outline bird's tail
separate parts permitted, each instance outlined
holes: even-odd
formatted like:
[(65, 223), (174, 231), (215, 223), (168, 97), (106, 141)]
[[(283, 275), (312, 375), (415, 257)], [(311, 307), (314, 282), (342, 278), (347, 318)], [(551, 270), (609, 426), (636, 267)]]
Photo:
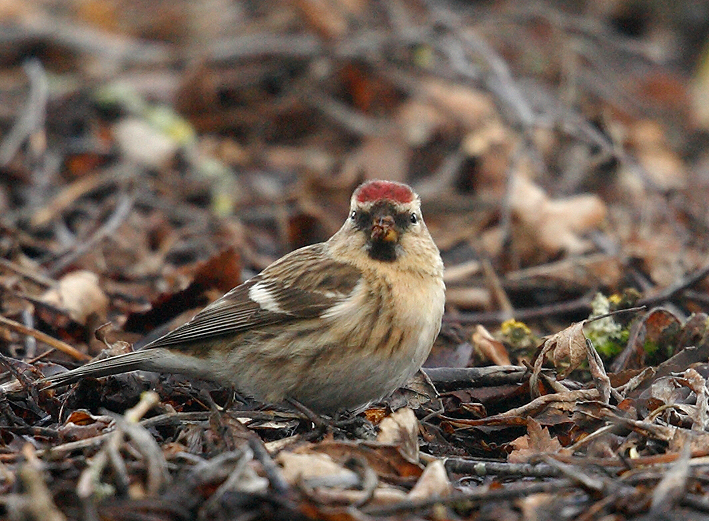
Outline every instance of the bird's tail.
[(153, 365), (151, 362), (160, 356), (160, 349), (154, 350), (142, 350), (123, 354), (90, 362), (82, 366), (72, 370), (43, 378), (37, 381), (37, 384), (50, 384), (45, 389), (50, 389), (75, 383), (84, 377), (100, 377), (112, 375), (138, 370), (153, 370)]

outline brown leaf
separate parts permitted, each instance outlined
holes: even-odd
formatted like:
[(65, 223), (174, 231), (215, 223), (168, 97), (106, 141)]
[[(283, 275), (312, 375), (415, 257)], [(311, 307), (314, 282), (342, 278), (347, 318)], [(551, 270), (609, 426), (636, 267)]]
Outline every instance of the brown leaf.
[(435, 387), (426, 374), (422, 371), (418, 371), (405, 385), (395, 391), (390, 398), (383, 400), (395, 409), (398, 404), (404, 404), (406, 408), (416, 410), (423, 408), (438, 410), (442, 407), (438, 393)]
[(343, 462), (353, 457), (359, 458), (365, 461), (380, 477), (394, 480), (403, 479), (417, 478), (421, 475), (423, 468), (418, 462), (413, 462), (407, 457), (403, 455), (399, 447), (373, 442), (325, 441), (316, 445), (310, 446), (306, 449), (300, 449), (296, 452), (308, 451), (328, 454), (336, 462)]
[(579, 366), (584, 359), (588, 360), (589, 368), (594, 381), (604, 403), (608, 403), (610, 395), (613, 391), (611, 384), (600, 357), (592, 344), (585, 336), (583, 327), (589, 321), (585, 320), (573, 324), (560, 332), (547, 338), (535, 360), (532, 374), (530, 378), (530, 391), (533, 397), (539, 396), (539, 378), (544, 361), (550, 355), (556, 369), (567, 360), (565, 369), (559, 372), (557, 379), (563, 379)]
[(473, 345), (489, 360), (498, 365), (512, 365), (508, 353), (503, 343), (493, 337), (484, 326), (478, 325), (473, 332), (472, 339)]
[(599, 225), (605, 218), (607, 211), (605, 204), (598, 196), (591, 194), (580, 195), (563, 199), (552, 200), (543, 189), (522, 175), (516, 175), (510, 194), (510, 207), (519, 221), (525, 236), (533, 248), (540, 248), (550, 256), (562, 251), (580, 253), (589, 249), (589, 243), (582, 239), (581, 235)]
[(547, 356), (551, 354), (554, 365), (558, 368), (562, 361), (568, 358), (568, 364), (565, 371), (560, 372), (558, 377), (562, 379), (572, 371), (577, 368), (586, 356), (586, 339), (583, 329), (584, 321), (573, 324), (560, 332), (547, 338), (544, 342), (541, 349), (534, 362), (533, 372), (530, 378), (530, 389), (533, 397), (539, 396), (538, 382), (542, 367)]
[(418, 421), (413, 411), (408, 406), (400, 409), (383, 419), (379, 425), (380, 432), (377, 437), (378, 442), (384, 444), (391, 444), (399, 447), (402, 454), (413, 462), (418, 462), (418, 434), (419, 426)]
[(541, 424), (534, 419), (530, 417), (527, 420), (527, 434), (511, 442), (514, 449), (508, 456), (508, 462), (515, 463), (527, 462), (531, 458), (543, 454), (556, 454), (560, 453), (565, 454), (569, 453), (569, 449), (564, 448), (559, 441), (557, 437), (552, 438), (547, 427), (542, 427)]
[(420, 87), (427, 97), (437, 106), (441, 107), (449, 114), (453, 115), (461, 125), (468, 129), (476, 129), (481, 125), (495, 118), (497, 113), (494, 102), (489, 94), (480, 90), (473, 89), (467, 86), (458, 85), (438, 80), (426, 80), (421, 82)]
[(181, 285), (184, 289), (171, 293), (164, 294), (154, 301), (150, 310), (130, 314), (124, 325), (124, 331), (147, 332), (159, 325), (165, 323), (186, 311), (205, 306), (210, 300), (207, 291), (214, 288), (220, 293), (224, 293), (241, 283), (241, 259), (239, 253), (233, 248), (227, 248), (207, 260), (191, 264), (181, 268), (172, 276), (177, 279), (184, 279), (189, 281)]
[(84, 410), (77, 410), (72, 412), (63, 425), (58, 428), (58, 432), (62, 440), (67, 441), (73, 441), (90, 438), (100, 435), (109, 427), (113, 424), (113, 419), (108, 416), (95, 416)]

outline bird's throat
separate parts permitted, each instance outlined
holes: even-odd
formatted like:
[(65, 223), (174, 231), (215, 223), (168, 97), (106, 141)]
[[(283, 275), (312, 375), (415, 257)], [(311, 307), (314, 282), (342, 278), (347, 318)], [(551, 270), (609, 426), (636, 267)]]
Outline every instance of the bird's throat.
[(386, 262), (392, 262), (396, 260), (397, 256), (397, 250), (396, 252), (397, 243), (393, 241), (374, 240), (369, 242), (368, 255), (374, 260)]

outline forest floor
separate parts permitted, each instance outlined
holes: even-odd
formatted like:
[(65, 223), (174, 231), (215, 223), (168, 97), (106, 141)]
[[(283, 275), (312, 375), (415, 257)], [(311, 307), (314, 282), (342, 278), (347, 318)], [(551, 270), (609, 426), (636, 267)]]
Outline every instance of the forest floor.
[[(56, 520), (323, 519), (336, 520), (397, 519), (545, 520), (705, 519), (709, 517), (709, 70), (709, 4), (694, 2), (433, 2), (422, 0), (204, 0), (9, 0), (0, 11), (0, 518)], [(181, 376), (134, 372), (47, 391), (36, 380), (104, 355), (126, 351), (183, 323), (203, 307), (294, 248), (325, 240), (345, 221), (351, 191), (365, 179), (405, 181), (421, 195), (424, 217), (445, 261), (446, 313), (424, 375), (367, 411), (314, 424), (311, 416), (275, 405), (235, 399), (232, 390)]]

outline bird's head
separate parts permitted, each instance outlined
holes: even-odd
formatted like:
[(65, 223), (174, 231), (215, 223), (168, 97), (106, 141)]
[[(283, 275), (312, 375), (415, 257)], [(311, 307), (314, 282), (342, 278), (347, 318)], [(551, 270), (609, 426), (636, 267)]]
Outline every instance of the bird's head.
[(333, 239), (347, 243), (339, 245), (356, 255), (361, 256), (363, 251), (370, 260), (385, 263), (393, 263), (413, 254), (417, 254), (423, 247), (437, 251), (423, 221), (420, 206), (420, 199), (409, 186), (397, 182), (377, 180), (367, 182), (358, 187), (352, 195), (348, 219)]

